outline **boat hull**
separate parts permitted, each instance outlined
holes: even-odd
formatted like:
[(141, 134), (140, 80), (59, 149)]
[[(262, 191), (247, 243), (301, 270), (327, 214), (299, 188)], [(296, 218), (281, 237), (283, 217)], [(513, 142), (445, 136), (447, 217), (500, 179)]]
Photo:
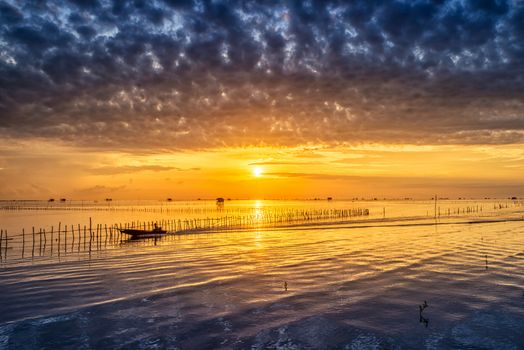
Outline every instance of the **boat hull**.
[(149, 230), (129, 229), (122, 229), (121, 232), (135, 238), (139, 238), (156, 237), (161, 236), (166, 234), (168, 232), (165, 230)]

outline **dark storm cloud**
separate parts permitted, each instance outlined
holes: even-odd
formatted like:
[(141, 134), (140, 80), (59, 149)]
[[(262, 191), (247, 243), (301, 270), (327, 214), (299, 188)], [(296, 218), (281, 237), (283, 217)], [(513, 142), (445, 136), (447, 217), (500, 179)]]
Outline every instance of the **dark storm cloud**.
[(17, 138), (32, 137), (57, 138), (82, 146), (109, 148), (191, 148), (242, 145), (326, 143), (390, 142), (396, 143), (479, 144), (518, 143), (524, 141), (524, 2), (495, 0), (445, 1), (304, 1), (277, 2), (265, 5), (252, 1), (76, 1), (36, 2), (0, 1), (0, 135)]

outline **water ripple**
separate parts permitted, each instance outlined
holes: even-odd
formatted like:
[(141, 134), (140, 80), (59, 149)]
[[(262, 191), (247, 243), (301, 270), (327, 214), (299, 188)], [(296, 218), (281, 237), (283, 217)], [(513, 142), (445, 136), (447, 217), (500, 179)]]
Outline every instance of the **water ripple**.
[[(128, 242), (89, 255), (72, 252), (65, 256), (8, 264), (0, 269), (2, 296), (0, 300), (0, 348), (167, 348), (199, 348), (258, 349), (341, 348), (350, 349), (373, 348), (484, 348), (524, 348), (524, 229), (520, 222), (503, 222), (465, 227), (461, 225), (406, 227), (372, 227), (353, 229), (341, 227), (235, 232), (183, 236), (176, 239)], [(422, 314), (429, 324), (421, 323), (418, 307), (425, 299), (429, 305)]]

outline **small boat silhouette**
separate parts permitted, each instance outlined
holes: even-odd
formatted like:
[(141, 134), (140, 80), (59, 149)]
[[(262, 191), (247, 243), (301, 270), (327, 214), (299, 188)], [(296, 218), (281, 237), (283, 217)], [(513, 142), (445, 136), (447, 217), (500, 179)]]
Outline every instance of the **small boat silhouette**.
[(156, 227), (151, 230), (133, 229), (118, 229), (123, 233), (129, 235), (133, 238), (138, 238), (155, 237), (167, 234), (167, 230), (163, 230), (162, 228), (155, 225), (155, 226)]

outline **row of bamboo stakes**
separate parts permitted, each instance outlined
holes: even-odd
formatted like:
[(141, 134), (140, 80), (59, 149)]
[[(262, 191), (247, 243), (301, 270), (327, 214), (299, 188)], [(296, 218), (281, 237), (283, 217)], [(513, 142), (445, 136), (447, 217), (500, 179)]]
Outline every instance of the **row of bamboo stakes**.
[[(233, 207), (215, 206), (211, 205), (204, 207), (181, 206), (163, 203), (158, 205), (154, 205), (141, 207), (130, 205), (106, 205), (102, 204), (94, 205), (92, 204), (86, 205), (75, 203), (65, 205), (59, 204), (30, 206), (30, 205), (9, 204), (0, 206), (0, 210), (11, 211), (25, 210), (34, 211), (59, 210), (62, 211), (96, 211), (125, 212), (148, 213), (177, 213), (194, 214), (219, 213), (223, 214), (248, 213), (252, 212), (253, 208), (248, 206), (244, 207)], [(494, 209), (509, 208), (508, 202), (502, 203), (493, 203)], [(510, 201), (514, 205), (522, 205), (522, 201)], [(474, 208), (475, 206), (470, 207)]]
[[(344, 221), (363, 216), (369, 216), (369, 209), (360, 208), (346, 209), (317, 209), (311, 210), (281, 209), (258, 212), (251, 207), (249, 215), (228, 215), (215, 218), (205, 218), (179, 219), (152, 221), (135, 221), (110, 225), (104, 224), (93, 225), (90, 217), (88, 225), (63, 225), (59, 223), (55, 231), (55, 227), (33, 229), (27, 233), (23, 228), (21, 234), (10, 235), (6, 230), (0, 230), (0, 258), (6, 259), (9, 248), (21, 245), (21, 254), (22, 258), (30, 255), (31, 257), (40, 256), (48, 250), (51, 255), (83, 250), (91, 252), (94, 248), (98, 250), (103, 246), (120, 243), (129, 236), (121, 233), (122, 229), (133, 229), (152, 230), (156, 224), (166, 230), (171, 234), (176, 234), (248, 229), (253, 228), (282, 227), (307, 223), (320, 223), (333, 220)], [(483, 205), (477, 205), (460, 208), (448, 208), (441, 212), (441, 207), (435, 208), (435, 216), (479, 213), (483, 211)], [(508, 204), (493, 204), (493, 210), (508, 208)], [(386, 218), (385, 207), (382, 214)], [(513, 205), (518, 206), (523, 204), (519, 202)]]
[[(435, 208), (435, 212), (434, 215), (439, 217), (445, 215), (449, 216), (454, 215), (467, 214), (482, 213), (485, 208), (481, 205), (476, 205), (474, 206), (469, 206), (461, 208), (460, 207), (456, 208), (448, 208), (441, 211), (441, 207)], [(493, 210), (507, 209), (509, 207), (508, 203), (503, 204), (499, 203), (493, 205)], [(515, 203), (514, 206), (522, 206), (522, 203)], [(429, 210), (426, 215), (429, 216)]]
[[(0, 230), (0, 258), (7, 259), (8, 244), (15, 245), (17, 242), (21, 247), (21, 259), (29, 255), (33, 258), (36, 256), (42, 256), (48, 247), (52, 257), (55, 253), (59, 256), (76, 250), (80, 252), (82, 247), (84, 251), (100, 250), (103, 244), (114, 243), (121, 242), (123, 237), (121, 232), (114, 227), (98, 224), (93, 228), (91, 217), (89, 227), (86, 225), (63, 225), (59, 223), (57, 229), (53, 226), (48, 230), (40, 228), (37, 231), (33, 226), (31, 231), (26, 233), (24, 228), (21, 234), (8, 237), (8, 230)], [(39, 251), (35, 252), (36, 248)]]
[(91, 217), (88, 225), (64, 225), (60, 222), (57, 227), (31, 229), (28, 233), (23, 228), (21, 233), (8, 236), (7, 230), (0, 230), (0, 257), (6, 259), (9, 246), (21, 246), (21, 258), (30, 257), (40, 256), (48, 250), (52, 256), (55, 252), (58, 256), (74, 251), (86, 251), (99, 250), (103, 245), (120, 243), (129, 236), (122, 234), (121, 229), (134, 229), (151, 230), (157, 225), (172, 234), (177, 234), (231, 230), (238, 230), (257, 227), (257, 228), (282, 226), (304, 222), (320, 222), (328, 220), (351, 218), (369, 215), (369, 209), (355, 208), (354, 209), (304, 210), (286, 210), (259, 214), (227, 216), (216, 218), (207, 218), (179, 219), (152, 221), (133, 221), (124, 224), (120, 223), (112, 225), (102, 224), (93, 225)]

